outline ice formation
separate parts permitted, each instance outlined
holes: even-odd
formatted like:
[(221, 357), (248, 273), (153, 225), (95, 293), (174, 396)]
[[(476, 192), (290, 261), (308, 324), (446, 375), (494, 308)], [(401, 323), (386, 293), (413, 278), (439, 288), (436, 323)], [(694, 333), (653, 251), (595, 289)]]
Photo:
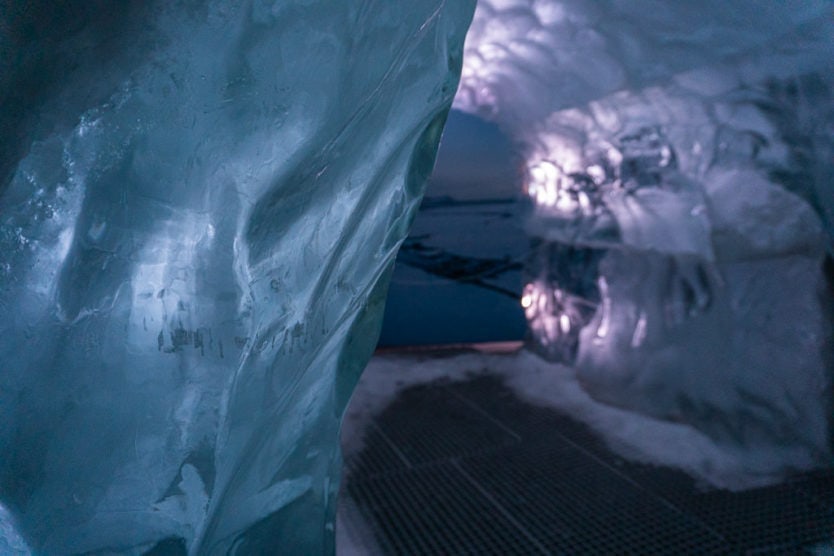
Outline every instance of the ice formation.
[(36, 554), (138, 553), (155, 548), (199, 554), (317, 554), (332, 551), (334, 499), (339, 476), (338, 431), (342, 410), (376, 341), (384, 294), (394, 256), (416, 208), (457, 83), (464, 37), (475, 3), (467, 1), (276, 1), (222, 2), (6, 3), (0, 28), (2, 114), (0, 152), (0, 488), (3, 546), (20, 547), (18, 532)]
[(465, 48), (465, 62), (456, 107), (497, 122), (516, 141), (527, 162), (526, 190), (535, 207), (528, 227), (538, 243), (523, 300), (536, 348), (551, 359), (575, 363), (579, 380), (593, 396), (607, 403), (693, 426), (723, 445), (750, 449), (750, 454), (772, 446), (771, 469), (806, 468), (827, 460), (830, 453), (831, 257), (834, 253), (834, 89), (830, 0), (768, 3), (753, 1), (481, 0)]

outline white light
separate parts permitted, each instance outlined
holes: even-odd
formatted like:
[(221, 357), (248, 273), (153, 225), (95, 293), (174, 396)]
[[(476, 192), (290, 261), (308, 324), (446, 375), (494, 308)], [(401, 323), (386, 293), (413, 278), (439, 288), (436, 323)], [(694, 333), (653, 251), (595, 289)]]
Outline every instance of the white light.
[(599, 326), (596, 333), (597, 339), (603, 339), (608, 335), (610, 315), (610, 299), (608, 291), (608, 285), (604, 277), (599, 277), (598, 284), (602, 301), (602, 313)]
[(605, 177), (605, 171), (601, 166), (597, 165), (592, 165), (586, 168), (586, 172), (596, 184), (600, 184), (604, 181)]
[(562, 314), (559, 319), (560, 327), (563, 334), (568, 334), (571, 329), (571, 323), (570, 319), (567, 314)]
[(579, 204), (583, 212), (587, 214), (591, 212), (591, 208), (592, 208), (590, 200), (588, 196), (583, 190), (578, 193), (578, 198)]
[(671, 163), (672, 159), (672, 151), (668, 146), (664, 145), (661, 150), (661, 159), (659, 163), (660, 167), (666, 167)]
[(578, 207), (578, 203), (570, 196), (560, 191), (557, 201), (555, 204), (556, 208), (564, 212), (572, 212)]
[(634, 331), (632, 338), (631, 346), (634, 348), (640, 347), (643, 343), (646, 337), (647, 318), (645, 313), (641, 312), (640, 316), (636, 325)]

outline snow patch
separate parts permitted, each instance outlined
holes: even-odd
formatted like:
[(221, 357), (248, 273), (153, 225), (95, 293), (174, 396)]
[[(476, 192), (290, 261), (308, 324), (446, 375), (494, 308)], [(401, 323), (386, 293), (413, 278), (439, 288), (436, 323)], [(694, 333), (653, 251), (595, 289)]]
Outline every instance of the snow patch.
[(511, 353), (463, 353), (444, 355), (435, 353), (387, 354), (374, 356), (363, 375), (347, 411), (342, 431), (342, 447), (347, 460), (363, 449), (362, 436), (374, 415), (378, 414), (406, 388), (440, 379), (460, 381), (481, 375), (498, 375), (521, 398), (533, 404), (554, 409), (584, 423), (597, 433), (615, 453), (628, 459), (650, 464), (677, 468), (712, 487), (737, 491), (778, 483), (791, 473), (814, 469), (813, 456), (800, 447), (774, 445), (740, 446), (719, 443), (691, 426), (657, 419), (604, 404), (593, 399), (582, 387), (573, 368), (546, 362), (526, 349)]

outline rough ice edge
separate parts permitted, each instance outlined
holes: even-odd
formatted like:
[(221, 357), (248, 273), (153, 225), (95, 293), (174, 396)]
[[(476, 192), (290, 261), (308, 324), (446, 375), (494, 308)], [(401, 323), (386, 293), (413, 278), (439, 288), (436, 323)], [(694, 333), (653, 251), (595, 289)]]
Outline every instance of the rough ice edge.
[(741, 491), (779, 483), (791, 473), (811, 470), (816, 466), (812, 457), (799, 448), (767, 446), (745, 448), (722, 446), (689, 425), (659, 420), (603, 404), (592, 399), (580, 386), (573, 368), (546, 362), (523, 348), (515, 353), (466, 353), (447, 357), (429, 353), (376, 355), (365, 370), (346, 412), (341, 435), (343, 452), (347, 459), (361, 452), (364, 445), (362, 437), (371, 420), (408, 387), (441, 379), (460, 381), (481, 375), (497, 375), (521, 398), (537, 406), (552, 408), (586, 424), (600, 436), (609, 448), (619, 455), (633, 461), (679, 469), (708, 486), (731, 491)]

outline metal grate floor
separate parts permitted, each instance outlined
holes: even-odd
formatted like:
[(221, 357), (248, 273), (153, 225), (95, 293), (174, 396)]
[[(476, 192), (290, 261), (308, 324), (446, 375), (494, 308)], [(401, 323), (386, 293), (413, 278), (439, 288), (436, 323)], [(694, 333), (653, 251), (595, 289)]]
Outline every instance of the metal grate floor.
[(813, 547), (834, 540), (834, 471), (798, 477), (785, 484), (737, 493), (704, 489), (680, 471), (627, 462), (609, 451), (585, 426), (550, 409), (532, 406), (519, 399), (495, 377), (484, 376), (465, 382), (438, 382), (408, 388), (376, 418), (366, 431), (363, 450), (347, 461), (342, 493), (376, 539), (375, 543), (384, 554), (628, 554), (651, 555), (686, 554), (822, 554)]

